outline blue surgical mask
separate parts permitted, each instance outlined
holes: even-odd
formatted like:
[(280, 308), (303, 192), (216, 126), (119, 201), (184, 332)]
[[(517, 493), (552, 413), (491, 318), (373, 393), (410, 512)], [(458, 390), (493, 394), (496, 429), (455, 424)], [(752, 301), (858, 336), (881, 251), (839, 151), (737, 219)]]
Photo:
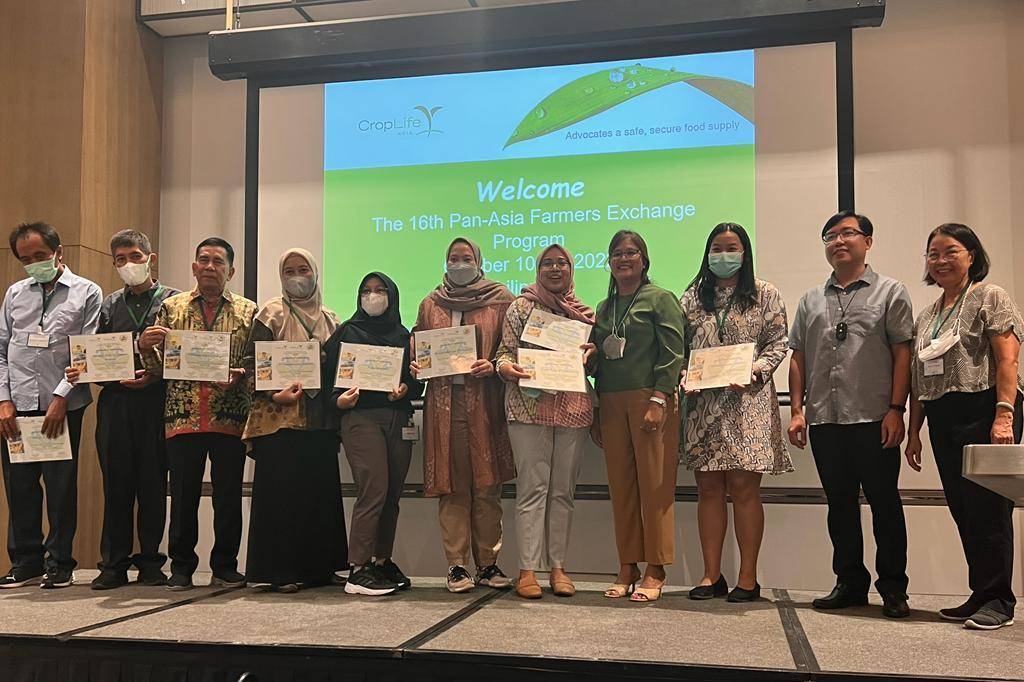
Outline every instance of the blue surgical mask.
[(708, 253), (708, 263), (710, 271), (718, 278), (729, 278), (739, 271), (743, 264), (744, 252), (738, 252)]
[(37, 283), (44, 284), (53, 281), (58, 273), (58, 267), (56, 263), (56, 253), (52, 259), (29, 264), (23, 266), (27, 274), (34, 279)]

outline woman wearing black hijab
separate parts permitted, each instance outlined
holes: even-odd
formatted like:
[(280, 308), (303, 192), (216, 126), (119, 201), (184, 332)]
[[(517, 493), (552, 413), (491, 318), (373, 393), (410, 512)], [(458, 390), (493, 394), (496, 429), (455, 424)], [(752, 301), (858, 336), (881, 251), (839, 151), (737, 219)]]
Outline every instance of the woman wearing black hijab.
[(358, 292), (356, 313), (336, 330), (328, 343), (331, 360), (336, 365), (341, 343), (399, 347), (405, 349), (401, 384), (390, 392), (335, 389), (334, 395), (338, 408), (342, 410), (341, 439), (357, 488), (349, 539), (349, 559), (353, 567), (345, 589), (350, 594), (380, 595), (409, 587), (411, 583), (391, 558), (399, 512), (399, 501), (411, 459), (412, 442), (403, 439), (403, 427), (409, 425), (413, 412), (411, 400), (422, 395), (423, 386), (409, 374), (409, 331), (401, 323), (398, 289), (393, 280), (380, 272), (371, 272), (363, 278)]

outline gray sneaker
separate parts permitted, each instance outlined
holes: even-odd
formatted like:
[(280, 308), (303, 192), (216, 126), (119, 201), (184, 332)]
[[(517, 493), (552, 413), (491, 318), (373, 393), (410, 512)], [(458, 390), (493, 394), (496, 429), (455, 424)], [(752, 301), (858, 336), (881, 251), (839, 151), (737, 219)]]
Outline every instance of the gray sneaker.
[(479, 569), (476, 578), (476, 584), (491, 587), (497, 589), (510, 589), (512, 586), (512, 582), (500, 569), (496, 563)]
[(474, 588), (474, 582), (466, 569), (462, 566), (455, 565), (450, 567), (447, 577), (447, 588), (449, 592), (458, 593), (466, 592)]
[(964, 626), (966, 629), (985, 630), (995, 630), (1007, 626), (1011, 626), (1015, 623), (1011, 617), (986, 606), (981, 608), (973, 615), (965, 620)]

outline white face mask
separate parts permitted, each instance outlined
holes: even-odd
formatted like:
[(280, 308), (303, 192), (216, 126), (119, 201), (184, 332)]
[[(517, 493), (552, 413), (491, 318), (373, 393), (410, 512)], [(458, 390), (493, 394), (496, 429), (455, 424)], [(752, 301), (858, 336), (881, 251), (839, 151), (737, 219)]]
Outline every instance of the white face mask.
[(464, 262), (449, 264), (446, 269), (449, 279), (458, 286), (466, 286), (475, 280), (479, 275), (479, 270), (475, 264)]
[(124, 265), (116, 268), (119, 275), (126, 285), (130, 287), (139, 285), (150, 279), (150, 262), (151, 256), (147, 256), (147, 259), (141, 263), (136, 263), (128, 262)]
[(310, 297), (313, 293), (315, 289), (315, 282), (313, 278), (299, 275), (284, 279), (284, 290), (292, 297), (298, 299), (305, 299)]
[(389, 300), (387, 293), (369, 293), (361, 295), (360, 302), (362, 308), (366, 313), (372, 317), (377, 317), (385, 313), (388, 308)]
[(930, 340), (929, 344), (919, 348), (918, 353), (918, 358), (924, 362), (930, 361), (944, 356), (947, 352), (962, 340), (959, 333), (961, 320), (960, 316), (963, 306), (963, 300), (960, 301), (955, 325), (950, 329), (944, 332), (936, 338)]

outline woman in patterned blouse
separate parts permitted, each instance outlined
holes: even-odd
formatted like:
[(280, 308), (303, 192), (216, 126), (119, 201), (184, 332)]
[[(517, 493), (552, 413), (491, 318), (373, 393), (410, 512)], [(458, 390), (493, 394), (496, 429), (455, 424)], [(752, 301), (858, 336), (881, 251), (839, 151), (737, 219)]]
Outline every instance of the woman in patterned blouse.
[(784, 304), (775, 286), (754, 277), (752, 245), (744, 228), (736, 223), (722, 223), (715, 227), (709, 236), (700, 272), (680, 300), (686, 322), (687, 353), (703, 348), (754, 343), (752, 372), (749, 382), (700, 391), (688, 390), (682, 449), (684, 462), (695, 472), (698, 490), (698, 525), (704, 561), (704, 577), (690, 593), (692, 600), (725, 596), (729, 588), (720, 568), (727, 523), (726, 493), (732, 498), (736, 537), (740, 551), (740, 567), (736, 586), (728, 596), (728, 602), (752, 601), (760, 597), (760, 587), (756, 580), (756, 565), (764, 528), (764, 515), (760, 495), (761, 475), (786, 473), (794, 470), (782, 434), (777, 397), (772, 375), (787, 354), (787, 322)]
[[(574, 596), (576, 587), (563, 568), (570, 531), (574, 504), (573, 497), (583, 452), (592, 421), (593, 410), (590, 396), (583, 392), (548, 392), (519, 386), (519, 380), (532, 377), (519, 362), (519, 348), (543, 348), (520, 340), (531, 314), (536, 310), (593, 326), (595, 313), (575, 297), (573, 281), (573, 258), (565, 248), (556, 244), (543, 251), (538, 258), (536, 282), (526, 287), (507, 310), (502, 330), (502, 339), (496, 355), (498, 375), (505, 381), (505, 409), (517, 473), (516, 525), (519, 544), (520, 575), (515, 588), (522, 598), (539, 599), (542, 593), (534, 571), (550, 569), (549, 583), (556, 596)], [(588, 343), (581, 346), (583, 363), (592, 355), (596, 347)]]

